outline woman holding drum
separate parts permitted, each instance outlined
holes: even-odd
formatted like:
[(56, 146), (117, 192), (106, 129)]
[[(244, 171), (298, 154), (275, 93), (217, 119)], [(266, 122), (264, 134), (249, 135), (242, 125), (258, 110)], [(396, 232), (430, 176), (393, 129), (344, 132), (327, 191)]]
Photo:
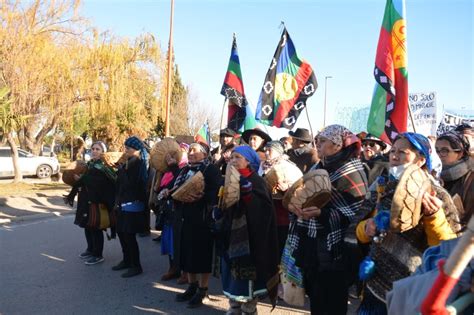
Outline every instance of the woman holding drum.
[(364, 168), (358, 157), (360, 150), (360, 140), (345, 127), (338, 125), (330, 125), (323, 129), (318, 136), (317, 147), (318, 154), (321, 160), (313, 169), (327, 171), (331, 184), (331, 196), (329, 202), (321, 207), (300, 207), (290, 203), (289, 210), (294, 213), (297, 218), (290, 225), (288, 241), (292, 246), (292, 254), (296, 261), (296, 265), (302, 269), (303, 273), (304, 287), (310, 300), (312, 314), (346, 314), (347, 310), (348, 289), (346, 259), (344, 236), (347, 228), (353, 219), (363, 201), (367, 191), (367, 180), (364, 172)]
[[(450, 199), (448, 194), (431, 179), (429, 173), (431, 169), (430, 145), (428, 139), (420, 134), (408, 132), (399, 135), (394, 142), (389, 154), (390, 173), (389, 177), (378, 177), (377, 182), (377, 191), (371, 194), (377, 194), (377, 198), (372, 198), (363, 206), (373, 211), (367, 216), (371, 218), (362, 221), (358, 224), (356, 232), (358, 241), (362, 243), (371, 243), (369, 256), (362, 262), (359, 274), (366, 286), (362, 303), (359, 311), (362, 315), (369, 311), (373, 314), (386, 314), (387, 310), (385, 305), (386, 293), (391, 289), (393, 282), (409, 276), (421, 263), (421, 257), (424, 250), (430, 245), (437, 245), (440, 241), (455, 238), (455, 233), (459, 228), (456, 209), (447, 203)], [(441, 199), (445, 200), (445, 205)]]

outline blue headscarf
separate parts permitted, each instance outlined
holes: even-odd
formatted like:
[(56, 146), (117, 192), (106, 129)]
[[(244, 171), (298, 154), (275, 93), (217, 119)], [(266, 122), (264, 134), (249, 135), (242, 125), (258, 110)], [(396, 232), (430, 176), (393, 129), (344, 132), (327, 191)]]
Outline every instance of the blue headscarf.
[(432, 168), (431, 149), (430, 143), (428, 139), (424, 136), (420, 134), (412, 132), (406, 132), (401, 134), (396, 138), (406, 138), (411, 144), (419, 153), (425, 157), (426, 161), (426, 165), (429, 172), (431, 172)]
[(128, 147), (132, 148), (138, 151), (140, 151), (140, 174), (139, 176), (142, 181), (146, 183), (148, 178), (148, 152), (147, 152), (144, 144), (138, 137), (134, 136), (132, 136), (127, 139), (124, 144)]
[(249, 161), (251, 167), (254, 171), (258, 171), (258, 170), (260, 166), (260, 159), (258, 155), (250, 146), (242, 145), (235, 148), (234, 148), (233, 152), (235, 152), (241, 155), (248, 161)]

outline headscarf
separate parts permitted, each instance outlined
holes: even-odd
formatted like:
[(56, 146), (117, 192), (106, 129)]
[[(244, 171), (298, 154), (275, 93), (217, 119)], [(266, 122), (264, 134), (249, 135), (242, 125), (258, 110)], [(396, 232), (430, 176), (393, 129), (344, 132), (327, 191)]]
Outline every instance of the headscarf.
[(180, 148), (186, 151), (186, 152), (189, 151), (190, 145), (186, 143), (182, 142), (184, 143), (181, 143), (179, 144)]
[(431, 149), (430, 143), (428, 139), (424, 136), (418, 133), (410, 132), (406, 132), (401, 134), (396, 137), (395, 141), (401, 138), (403, 138), (407, 139), (410, 143), (419, 153), (425, 157), (426, 161), (426, 166), (429, 172), (431, 172), (432, 168)]
[(132, 148), (138, 151), (140, 151), (140, 164), (141, 162), (139, 173), (139, 178), (146, 183), (148, 178), (148, 152), (147, 152), (144, 144), (139, 138), (135, 136), (131, 136), (125, 141), (124, 145), (128, 147)]
[(233, 152), (235, 152), (241, 155), (248, 161), (249, 161), (251, 167), (254, 171), (258, 171), (260, 164), (260, 159), (258, 155), (250, 146), (242, 145), (235, 148), (234, 148)]
[(101, 141), (97, 141), (93, 143), (91, 147), (95, 145), (99, 145), (102, 149), (103, 153), (106, 153), (107, 151), (107, 147), (105, 143)]
[(470, 148), (470, 144), (466, 137), (460, 133), (459, 133), (455, 131), (449, 131), (439, 136), (437, 140), (444, 140), (448, 141), (453, 149), (457, 150), (461, 150), (463, 153), (463, 157), (469, 156)]
[(281, 155), (284, 154), (284, 148), (281, 142), (279, 141), (271, 141), (267, 143), (266, 143), (264, 147), (264, 149), (271, 148), (273, 152), (274, 151), (277, 152)]
[(333, 124), (335, 125), (330, 125), (326, 127), (319, 133), (318, 137), (323, 137), (328, 139), (335, 144), (341, 146), (345, 148), (353, 144), (358, 144), (359, 149), (361, 143), (360, 139), (348, 129), (341, 125)]
[(194, 142), (196, 143), (192, 143), (189, 147), (189, 149), (195, 148), (201, 152), (205, 153), (206, 155), (210, 155), (209, 154), (210, 149), (208, 145), (202, 142)]

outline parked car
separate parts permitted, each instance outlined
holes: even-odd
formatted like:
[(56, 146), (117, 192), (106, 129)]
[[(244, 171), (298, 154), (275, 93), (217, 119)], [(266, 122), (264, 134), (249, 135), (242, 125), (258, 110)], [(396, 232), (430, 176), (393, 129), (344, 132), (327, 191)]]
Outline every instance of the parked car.
[[(60, 166), (56, 157), (50, 157), (36, 156), (22, 149), (18, 149), (19, 160), (19, 164), (22, 174), (26, 176), (31, 175), (35, 175), (39, 178), (49, 178), (50, 176), (59, 172)], [(0, 147), (0, 177), (9, 177), (14, 176), (14, 172), (12, 154), (10, 147)]]
[(91, 156), (91, 149), (86, 149), (84, 152), (84, 161), (88, 162), (89, 160), (90, 162)]

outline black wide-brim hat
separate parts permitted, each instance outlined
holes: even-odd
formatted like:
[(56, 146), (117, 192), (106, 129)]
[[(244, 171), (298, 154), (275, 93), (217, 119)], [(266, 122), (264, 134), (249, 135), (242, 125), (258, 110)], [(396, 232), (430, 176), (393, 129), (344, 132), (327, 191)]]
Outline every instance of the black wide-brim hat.
[(365, 138), (361, 140), (362, 143), (366, 142), (371, 141), (379, 143), (379, 144), (384, 150), (387, 146), (387, 144), (380, 139), (369, 133), (365, 136)]
[(270, 141), (272, 141), (272, 138), (266, 133), (262, 130), (258, 128), (253, 129), (245, 130), (242, 134), (242, 138), (248, 145), (249, 143), (249, 139), (252, 134), (258, 135), (259, 136), (263, 139), (264, 139), (264, 144), (265, 144)]
[(291, 131), (289, 131), (289, 135), (293, 138), (297, 139), (301, 141), (306, 142), (308, 143), (313, 141), (313, 139), (310, 134), (310, 133), (307, 129), (303, 128), (297, 128), (295, 132)]

